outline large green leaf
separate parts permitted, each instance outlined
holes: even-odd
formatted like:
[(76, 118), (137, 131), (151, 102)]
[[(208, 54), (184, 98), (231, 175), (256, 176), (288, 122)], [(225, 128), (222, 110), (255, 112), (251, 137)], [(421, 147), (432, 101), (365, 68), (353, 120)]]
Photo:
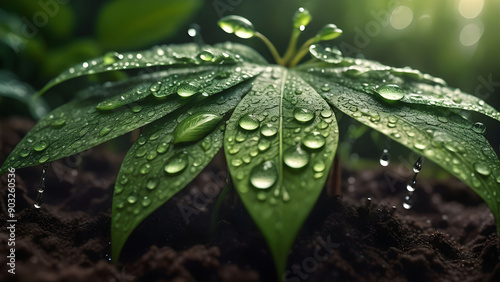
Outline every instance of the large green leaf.
[(105, 4), (101, 11), (98, 19), (97, 30), (98, 37), (100, 41), (106, 48), (115, 49), (135, 48), (146, 46), (173, 35), (200, 9), (204, 1), (198, 0), (145, 0), (141, 1), (129, 0), (114, 0)]
[[(191, 142), (174, 143), (174, 130), (183, 121), (201, 113), (223, 116), (228, 112), (234, 109), (251, 87), (250, 82), (245, 82), (197, 104), (189, 104), (147, 126), (127, 154), (118, 175), (114, 193), (112, 215), (112, 258), (118, 259), (121, 248), (130, 234), (139, 223), (189, 183), (210, 161), (223, 145), (223, 123), (219, 122), (219, 126), (206, 136), (197, 135)], [(199, 128), (205, 124), (194, 124)]]
[(438, 107), (410, 104), (400, 101), (394, 104), (357, 89), (337, 83), (335, 76), (328, 77), (321, 77), (316, 75), (304, 74), (304, 79), (312, 84), (328, 102), (355, 119), (371, 127), (442, 166), (446, 170), (469, 185), (489, 206), (496, 218), (500, 220), (498, 213), (500, 201), (500, 162), (493, 149), (484, 136), (474, 128), (474, 124), (451, 111), (444, 111)]
[(279, 273), (284, 271), (288, 253), (297, 233), (316, 201), (325, 181), (336, 150), (338, 139), (338, 130), (336, 120), (329, 106), (296, 72), (287, 70), (281, 67), (271, 67), (255, 80), (253, 89), (238, 106), (230, 119), (226, 129), (224, 146), (230, 172), (234, 183), (245, 206), (265, 237), (274, 257)]

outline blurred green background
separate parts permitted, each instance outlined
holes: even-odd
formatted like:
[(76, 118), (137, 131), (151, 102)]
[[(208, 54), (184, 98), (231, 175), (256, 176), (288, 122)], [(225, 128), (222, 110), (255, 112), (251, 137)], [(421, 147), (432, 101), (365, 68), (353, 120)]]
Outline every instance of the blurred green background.
[[(93, 57), (100, 56), (110, 51), (131, 51), (144, 49), (156, 44), (184, 43), (192, 41), (186, 31), (191, 23), (200, 24), (203, 38), (209, 44), (225, 41), (243, 42), (253, 47), (271, 61), (271, 57), (265, 46), (256, 39), (243, 40), (223, 32), (217, 25), (218, 18), (232, 14), (238, 14), (251, 20), (257, 29), (271, 40), (282, 54), (286, 48), (292, 27), (292, 16), (299, 6), (305, 7), (312, 13), (313, 20), (302, 34), (301, 41), (313, 36), (324, 25), (332, 22), (343, 30), (344, 34), (333, 42), (348, 56), (361, 57), (379, 61), (388, 65), (401, 67), (408, 66), (444, 79), (448, 84), (480, 97), (499, 110), (500, 102), (500, 0), (358, 0), (354, 1), (336, 0), (327, 1), (311, 0), (276, 0), (272, 1), (256, 0), (112, 0), (108, 1), (88, 0), (20, 0), (16, 1), (2, 1), (0, 6), (0, 112), (2, 117), (20, 114), (37, 118), (49, 109), (63, 102), (66, 98), (48, 95), (44, 96), (49, 106), (31, 102), (27, 97), (68, 66)], [(497, 123), (479, 116), (489, 129), (489, 137), (497, 150), (500, 142), (500, 128)]]

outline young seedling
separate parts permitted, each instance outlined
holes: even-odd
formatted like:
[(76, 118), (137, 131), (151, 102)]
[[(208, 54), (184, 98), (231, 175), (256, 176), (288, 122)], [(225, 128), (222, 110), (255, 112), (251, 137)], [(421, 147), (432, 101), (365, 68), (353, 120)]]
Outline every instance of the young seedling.
[[(195, 178), (220, 149), (224, 148), (231, 177), (238, 194), (267, 241), (279, 274), (285, 270), (288, 253), (297, 233), (316, 201), (324, 185), (337, 149), (339, 131), (334, 109), (378, 131), (439, 165), (471, 187), (489, 205), (499, 227), (500, 177), (500, 161), (484, 135), (484, 125), (470, 121), (456, 110), (474, 111), (500, 121), (500, 113), (482, 100), (446, 85), (443, 80), (410, 68), (393, 68), (373, 61), (344, 57), (337, 49), (318, 44), (322, 41), (335, 39), (343, 32), (331, 23), (297, 49), (298, 37), (312, 18), (302, 7), (296, 14), (290, 44), (282, 58), (267, 37), (255, 30), (251, 22), (239, 16), (229, 16), (218, 21), (223, 30), (242, 38), (260, 38), (266, 45), (278, 64), (270, 64), (249, 47), (231, 42), (211, 46), (198, 43), (154, 47), (146, 51), (120, 54), (114, 52), (69, 68), (40, 91), (39, 96), (62, 84), (70, 88), (72, 79), (114, 71), (128, 71), (129, 79), (70, 91), (77, 92), (73, 101), (56, 109), (44, 117), (15, 148), (0, 169), (3, 174), (11, 167), (19, 168), (42, 164), (75, 154), (141, 127), (143, 131), (127, 153), (116, 180), (112, 210), (112, 257), (116, 261), (126, 240), (137, 225)], [(309, 51), (312, 60), (298, 65)]]

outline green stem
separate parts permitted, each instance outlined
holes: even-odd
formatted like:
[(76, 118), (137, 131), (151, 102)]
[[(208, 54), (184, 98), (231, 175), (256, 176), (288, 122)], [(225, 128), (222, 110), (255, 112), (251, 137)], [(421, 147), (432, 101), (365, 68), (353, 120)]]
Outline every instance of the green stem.
[(309, 50), (309, 46), (318, 41), (317, 40), (316, 36), (308, 40), (301, 46), (299, 50), (295, 56), (291, 61), (289, 65), (290, 68), (293, 67), (298, 64), (303, 57), (307, 54)]
[(301, 30), (294, 29), (292, 32), (289, 44), (287, 49), (283, 57), (283, 63), (286, 64), (292, 59), (296, 52), (297, 46), (297, 42), (301, 32), (299, 31)]
[(277, 64), (282, 65), (283, 65), (283, 60), (280, 56), (275, 47), (267, 37), (266, 37), (262, 34), (258, 32), (255, 32), (254, 36), (255, 36), (262, 40), (266, 45), (270, 51), (275, 60)]

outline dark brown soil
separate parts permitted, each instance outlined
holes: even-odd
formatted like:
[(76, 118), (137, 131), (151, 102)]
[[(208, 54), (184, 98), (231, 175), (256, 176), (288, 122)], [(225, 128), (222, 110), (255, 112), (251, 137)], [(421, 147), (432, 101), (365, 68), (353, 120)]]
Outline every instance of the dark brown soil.
[[(123, 249), (120, 263), (114, 266), (109, 262), (110, 218), (113, 185), (123, 154), (113, 153), (104, 145), (93, 149), (85, 155), (54, 162), (48, 174), (45, 202), (41, 209), (32, 208), (41, 171), (40, 167), (16, 170), (16, 275), (7, 272), (8, 234), (4, 226), (0, 233), (0, 281), (277, 281), (274, 266), (265, 242), (242, 205), (234, 191), (230, 191), (222, 203), (215, 226), (210, 225), (215, 199), (205, 192), (207, 185), (215, 185), (220, 189), (224, 185), (225, 171), (222, 154), (186, 189), (174, 197), (137, 228)], [(367, 171), (343, 171), (342, 188), (344, 196), (330, 197), (323, 193), (297, 238), (290, 255), (287, 272), (278, 276), (294, 281), (500, 281), (499, 243), (493, 217), (486, 205), (468, 188), (459, 181), (451, 178), (446, 181), (420, 179), (413, 208), (407, 211), (400, 206), (405, 195), (403, 181), (396, 183), (394, 191), (388, 188), (387, 173), (397, 168), (389, 168)], [(34, 123), (23, 119), (10, 119), (0, 123), (0, 162), (4, 159)], [(4, 174), (0, 179), (2, 201), (0, 222), (6, 222), (6, 196), (7, 178)], [(187, 207), (193, 212), (187, 219), (180, 212)]]

